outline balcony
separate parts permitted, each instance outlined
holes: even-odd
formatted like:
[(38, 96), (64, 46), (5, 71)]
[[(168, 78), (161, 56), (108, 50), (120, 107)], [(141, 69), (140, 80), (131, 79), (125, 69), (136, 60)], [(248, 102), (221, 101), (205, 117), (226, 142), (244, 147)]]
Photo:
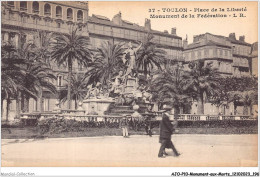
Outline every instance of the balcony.
[(50, 15), (51, 17), (51, 12), (44, 12), (44, 15), (49, 17)]
[(27, 7), (20, 7), (20, 10), (23, 11), (27, 11)]
[(38, 14), (39, 14), (39, 9), (33, 9), (33, 13)]
[(73, 20), (73, 17), (71, 16), (67, 16), (67, 19), (71, 21)]
[(61, 19), (62, 18), (62, 14), (56, 14), (56, 17)]
[(83, 22), (83, 18), (77, 18), (77, 21), (82, 23)]

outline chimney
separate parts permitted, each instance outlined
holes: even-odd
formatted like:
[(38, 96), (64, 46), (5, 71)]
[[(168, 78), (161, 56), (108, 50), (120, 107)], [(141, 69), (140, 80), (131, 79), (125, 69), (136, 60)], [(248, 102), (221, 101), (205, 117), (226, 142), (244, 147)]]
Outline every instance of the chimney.
[(186, 38), (184, 41), (183, 39), (183, 48), (186, 49), (188, 45), (188, 42)]
[(236, 38), (235, 33), (230, 33), (229, 36), (230, 39), (236, 40)]
[(175, 28), (171, 28), (171, 34), (176, 35), (176, 28), (174, 27)]
[(239, 36), (239, 41), (241, 41), (245, 42), (245, 36), (243, 35), (244, 36)]
[(193, 38), (193, 42), (198, 42), (199, 41), (199, 37), (201, 36), (197, 35), (194, 35)]
[(144, 25), (145, 29), (145, 30), (150, 31), (151, 29), (151, 23), (150, 19), (145, 19), (145, 27)]
[(122, 23), (121, 12), (120, 12), (114, 16), (112, 20), (113, 23), (117, 25), (120, 25), (121, 27)]

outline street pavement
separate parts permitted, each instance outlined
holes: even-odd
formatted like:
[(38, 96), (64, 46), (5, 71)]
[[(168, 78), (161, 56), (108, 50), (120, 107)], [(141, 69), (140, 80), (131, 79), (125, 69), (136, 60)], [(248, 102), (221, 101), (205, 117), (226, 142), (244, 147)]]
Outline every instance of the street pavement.
[(257, 166), (258, 156), (258, 138), (256, 134), (252, 135), (203, 135), (180, 134), (171, 136), (173, 143), (181, 154), (179, 157), (173, 157), (173, 153), (169, 148), (165, 151), (170, 155), (165, 158), (158, 158), (158, 151), (160, 147), (158, 135), (151, 137), (144, 135), (138, 135), (125, 138), (118, 136), (94, 137), (69, 138), (35, 139), (2, 139), (2, 166), (19, 167), (105, 167), (124, 167), (128, 166), (133, 167), (137, 166), (140, 167), (190, 167), (226, 167)]

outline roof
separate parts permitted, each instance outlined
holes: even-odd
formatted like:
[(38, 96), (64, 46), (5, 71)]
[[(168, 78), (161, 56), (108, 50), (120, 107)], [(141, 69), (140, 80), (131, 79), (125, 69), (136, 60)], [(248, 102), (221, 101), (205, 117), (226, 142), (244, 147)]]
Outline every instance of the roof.
[[(146, 30), (144, 26), (141, 26), (137, 24), (124, 20), (122, 20), (122, 25), (118, 25), (114, 23), (109, 18), (102, 16), (93, 14), (91, 17), (89, 17), (88, 21), (94, 23), (104, 25), (116, 27), (128, 29), (130, 29), (142, 32), (148, 32), (148, 30)], [(151, 30), (151, 31), (153, 34), (157, 34), (163, 36), (172, 37), (182, 39), (182, 38), (178, 36), (173, 34), (169, 34), (159, 31), (155, 30)]]
[(234, 43), (244, 45), (250, 46), (252, 45), (248, 43), (243, 41), (237, 40), (227, 37), (219, 35), (212, 34), (210, 33), (205, 33), (208, 34), (215, 36), (219, 38), (222, 38), (227, 40), (231, 42), (232, 43)]
[(98, 19), (103, 20), (110, 21), (110, 19), (104, 16), (98, 15), (93, 14), (92, 16)]
[(86, 1), (45, 1), (47, 2), (61, 5), (69, 7), (72, 7), (85, 10), (88, 10), (88, 2)]
[(204, 46), (219, 46), (227, 48), (231, 48), (231, 46), (223, 44), (224, 43), (220, 43), (210, 40), (206, 42), (202, 41), (195, 42), (191, 44), (188, 45), (186, 49), (185, 47), (185, 50), (190, 49), (192, 49)]
[(251, 46), (252, 45), (248, 43), (243, 41), (237, 40), (232, 39), (228, 37), (226, 37), (227, 39), (228, 40), (232, 43), (243, 45)]

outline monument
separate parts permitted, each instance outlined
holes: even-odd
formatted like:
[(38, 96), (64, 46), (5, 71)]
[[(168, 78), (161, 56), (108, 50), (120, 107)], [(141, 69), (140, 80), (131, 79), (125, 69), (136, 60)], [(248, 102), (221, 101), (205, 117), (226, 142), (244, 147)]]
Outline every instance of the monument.
[[(129, 110), (140, 100), (146, 96), (143, 91), (139, 89), (138, 79), (138, 75), (136, 63), (137, 57), (137, 51), (142, 47), (142, 42), (138, 47), (134, 48), (133, 47), (131, 42), (129, 42), (128, 47), (124, 53), (122, 60), (125, 65), (125, 71), (121, 70), (116, 77), (111, 80), (115, 80), (111, 84), (111, 88), (106, 91), (103, 89), (101, 83), (97, 83), (96, 85), (90, 85), (88, 88), (88, 92), (84, 100), (82, 106), (86, 114), (91, 115), (104, 115), (109, 109), (112, 103), (114, 107), (117, 106), (116, 111), (120, 113), (120, 108)], [(126, 112), (123, 109), (122, 112)], [(141, 108), (144, 106), (142, 104)]]

